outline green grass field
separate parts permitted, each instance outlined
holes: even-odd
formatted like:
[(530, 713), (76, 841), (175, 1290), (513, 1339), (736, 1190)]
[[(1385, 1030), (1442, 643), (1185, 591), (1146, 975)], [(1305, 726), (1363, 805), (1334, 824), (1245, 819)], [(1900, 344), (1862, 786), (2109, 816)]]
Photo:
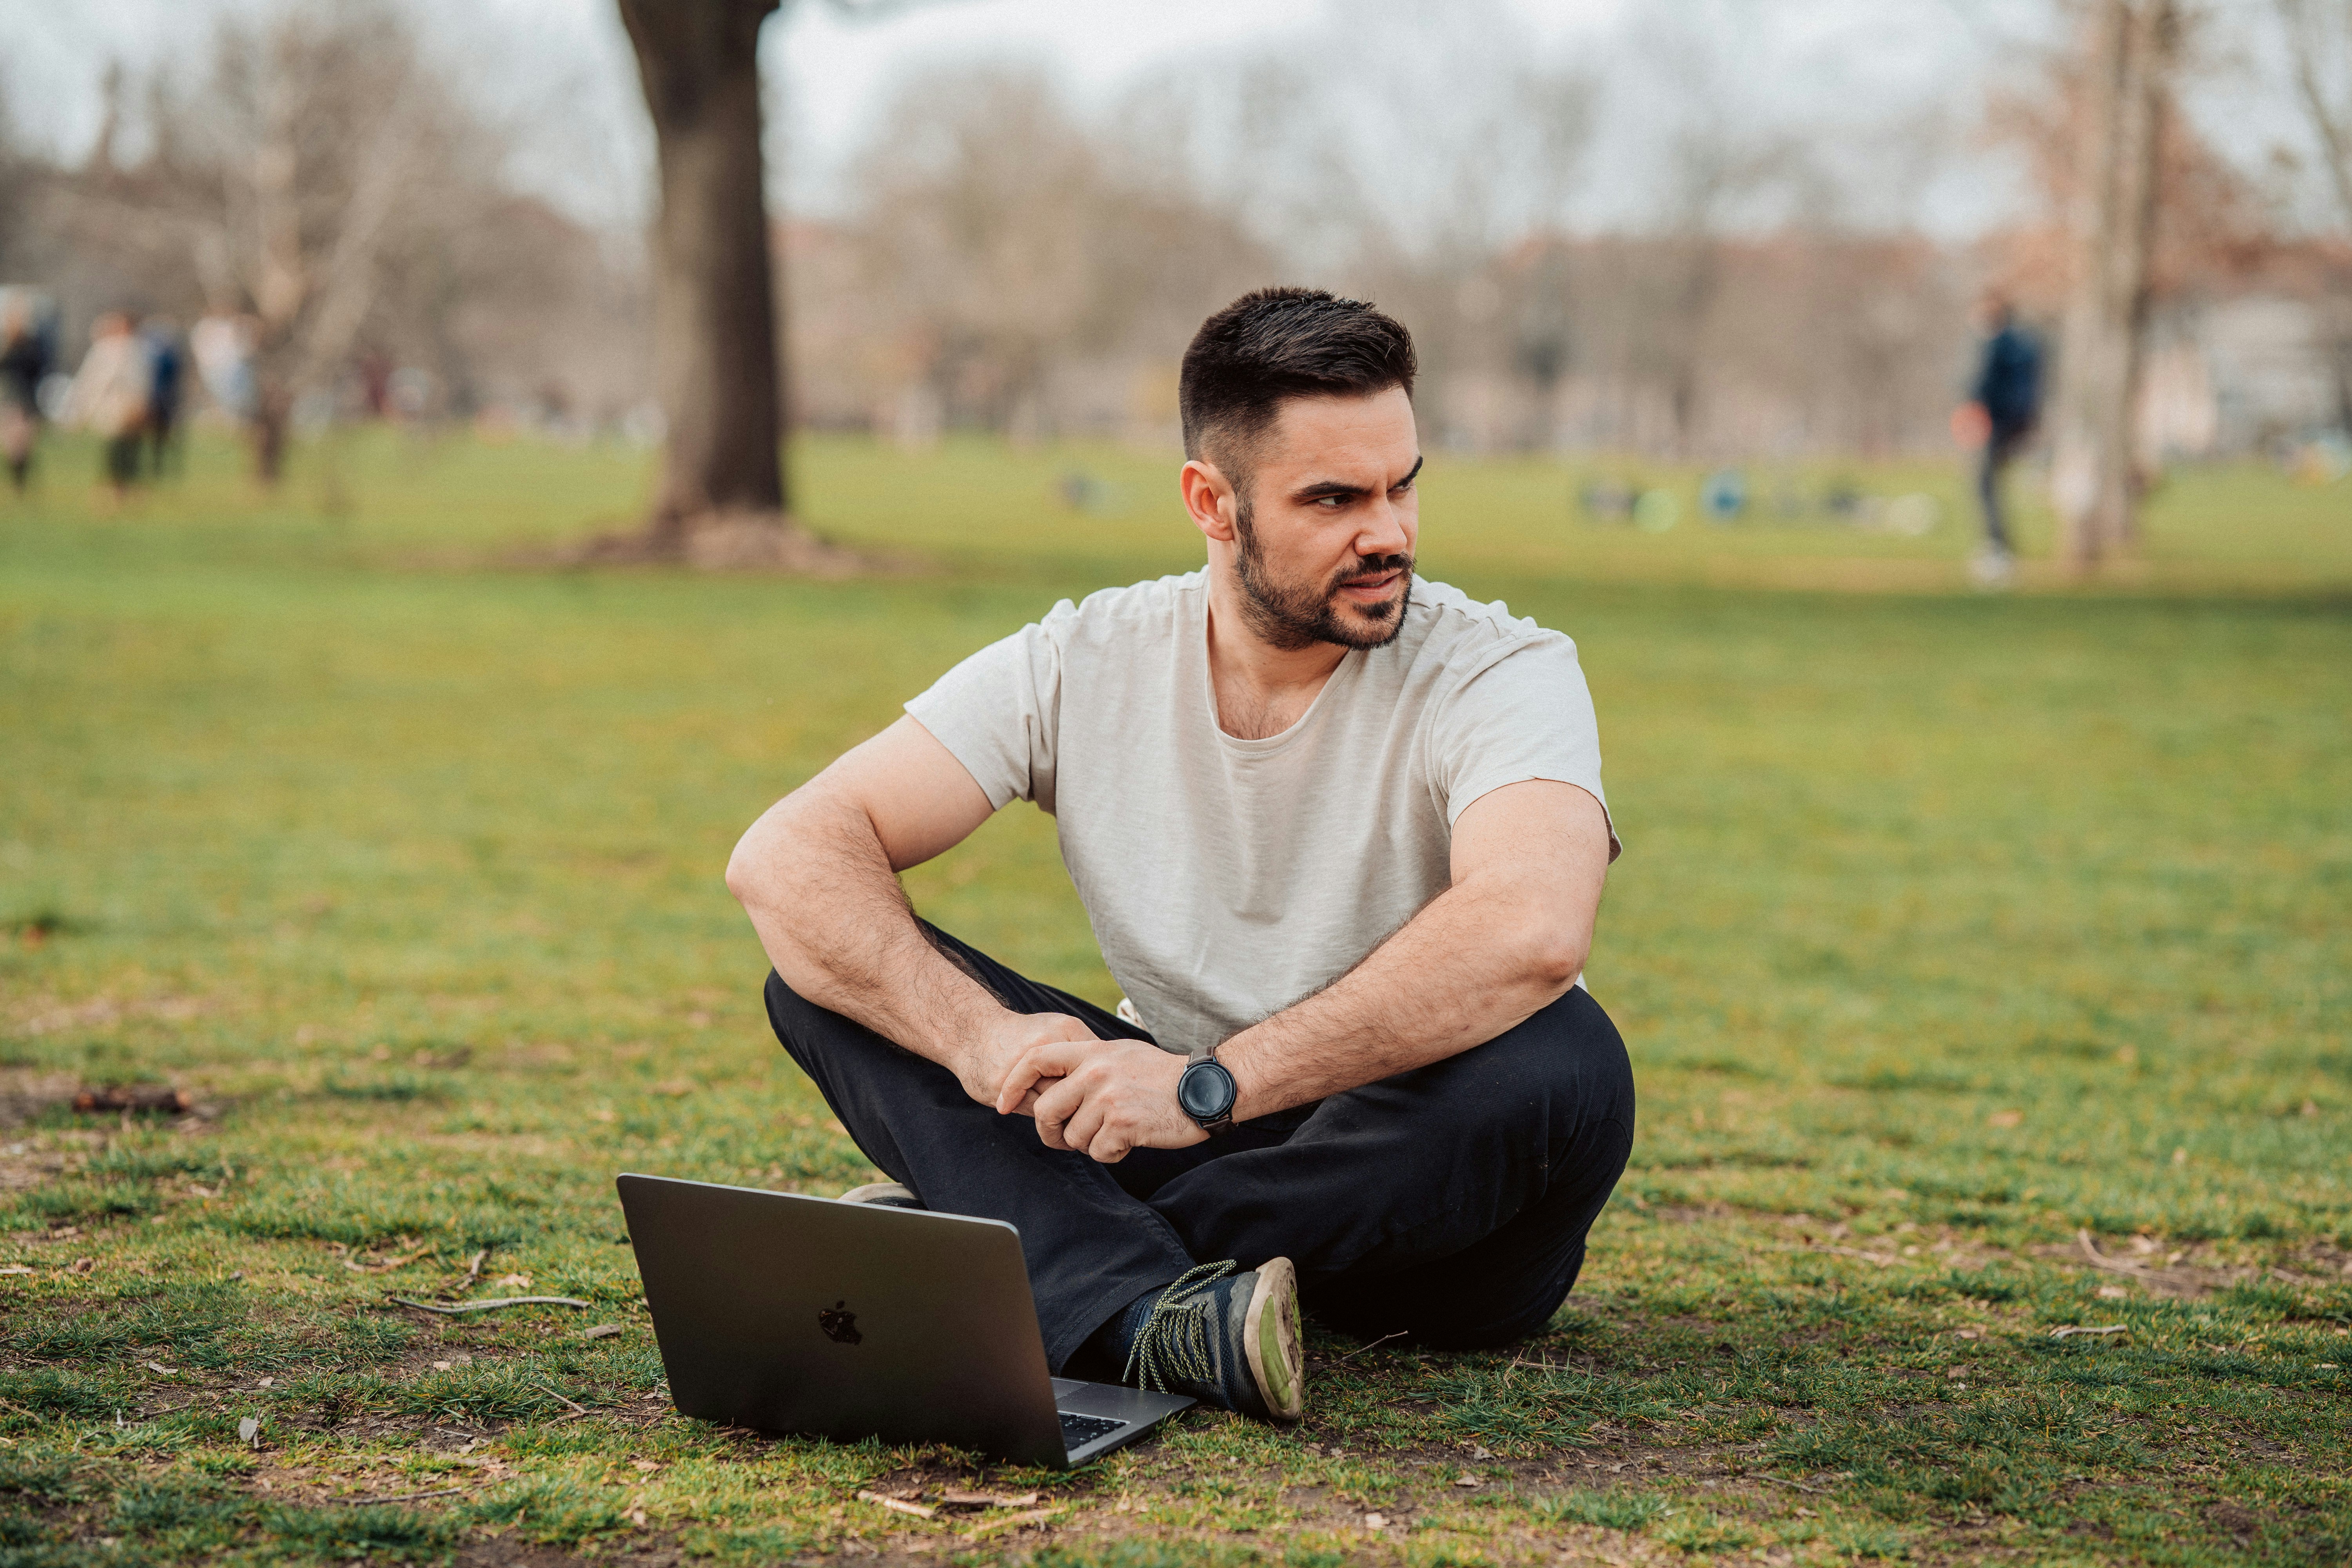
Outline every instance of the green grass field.
[[(1511, 1354), (1444, 1356), (1315, 1336), (1307, 1423), (1282, 1432), (1206, 1413), (1075, 1476), (1003, 1472), (961, 1454), (761, 1438), (670, 1415), (610, 1182), (624, 1168), (828, 1193), (869, 1173), (768, 1035), (757, 995), (765, 965), (719, 873), (740, 827), (964, 653), (1076, 594), (1195, 563), (1164, 460), (1126, 452), (807, 447), (802, 507), (822, 529), (920, 568), (839, 584), (529, 566), (529, 550), (629, 519), (646, 483), (638, 455), (373, 436), (309, 452), (281, 497), (256, 500), (226, 446), (199, 442), (187, 478), (118, 516), (92, 510), (86, 448), (58, 445), (36, 500), (0, 509), (0, 1564), (242, 1561), (758, 1563), (848, 1557), (1075, 1565), (1772, 1562), (2339, 1564), (2352, 1559), (2352, 484), (2306, 490), (2254, 468), (2183, 473), (2154, 499), (2143, 557), (2095, 587), (1970, 595), (1955, 474), (1853, 466), (1866, 488), (1944, 497), (1945, 522), (1917, 540), (1802, 521), (1642, 533), (1575, 516), (1577, 470), (1437, 458), (1424, 487), (1424, 569), (1574, 635), (1601, 708), (1612, 800), (1624, 837), (1589, 975), (1633, 1048), (1643, 1106), (1633, 1166), (1550, 1331)], [(1044, 818), (1022, 806), (908, 881), (926, 914), (1038, 977), (1112, 999)], [(559, 1294), (593, 1304), (435, 1320), (387, 1298)], [(149, 1086), (184, 1092), (188, 1113), (76, 1110), (75, 1093)], [(1058, 504), (1056, 479), (1081, 467), (1100, 481), (1095, 511)], [(944, 1504), (951, 1488), (1041, 1496), (1016, 1508)]]

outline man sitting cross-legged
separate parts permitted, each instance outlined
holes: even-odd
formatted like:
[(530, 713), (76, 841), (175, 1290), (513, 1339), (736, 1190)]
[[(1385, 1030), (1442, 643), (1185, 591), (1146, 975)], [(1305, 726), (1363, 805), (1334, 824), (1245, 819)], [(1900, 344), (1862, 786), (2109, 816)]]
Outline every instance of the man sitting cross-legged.
[[(1634, 1097), (1625, 1049), (1580, 980), (1614, 840), (1602, 803), (1595, 717), (1570, 639), (1412, 574), (1419, 529), (1413, 350), (1404, 328), (1368, 305), (1306, 289), (1252, 293), (1206, 321), (1182, 362), (1183, 502), (1208, 543), (1205, 570), (1066, 602), (950, 670), (897, 721), (772, 808), (742, 837), (728, 873), (774, 965), (767, 1002), (776, 1033), (890, 1185), (853, 1194), (1011, 1222), (1019, 1229), (1049, 1358), (1055, 1370), (1165, 1388), (1263, 1418), (1296, 1419), (1304, 1409), (1298, 1302), (1339, 1330), (1459, 1348), (1501, 1345), (1543, 1328), (1566, 1295), (1632, 1142)], [(1062, 852), (1108, 967), (1133, 1005), (1115, 1015), (1021, 975), (914, 916), (893, 874), (948, 850), (1016, 796), (1055, 816)]]

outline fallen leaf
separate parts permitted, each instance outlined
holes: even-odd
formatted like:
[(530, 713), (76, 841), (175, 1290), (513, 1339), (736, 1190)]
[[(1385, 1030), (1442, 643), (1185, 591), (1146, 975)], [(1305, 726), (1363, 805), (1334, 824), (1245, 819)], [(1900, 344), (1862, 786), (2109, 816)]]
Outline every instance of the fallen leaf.
[(1963, 1329), (1955, 1331), (1955, 1337), (1966, 1341), (1973, 1341), (1982, 1337), (1979, 1331), (1969, 1329)]
[(153, 1361), (150, 1361), (142, 1363), (145, 1368), (166, 1376), (176, 1375), (176, 1370)]
[(1988, 1117), (1988, 1125), (2000, 1129), (2014, 1128), (2021, 1124), (2025, 1115), (2021, 1110), (2011, 1109), (1994, 1112)]
[(643, 1508), (638, 1508), (631, 1510), (627, 1516), (633, 1524), (642, 1527), (647, 1523), (647, 1517)]
[(1479, 1478), (1465, 1476), (1455, 1479), (1453, 1484), (1457, 1488), (1475, 1489), (1481, 1485)]
[(654, 1085), (654, 1092), (667, 1097), (680, 1098), (695, 1093), (699, 1086), (692, 1081), (685, 1079), (671, 1079)]
[(593, 1340), (617, 1336), (625, 1331), (625, 1325), (611, 1323), (595, 1325), (584, 1331), (583, 1338)]
[(616, 1121), (616, 1114), (611, 1108), (595, 1110), (590, 1113), (591, 1119), (600, 1123), (610, 1124)]
[(18, 1264), (12, 1264), (0, 1268), (0, 1275), (31, 1275), (37, 1272), (33, 1268)]
[(1008, 1496), (983, 1491), (950, 1489), (942, 1492), (942, 1502), (950, 1505), (971, 1507), (1025, 1507), (1037, 1503), (1040, 1494), (1033, 1491), (1014, 1496)]
[(1365, 1514), (1362, 1521), (1366, 1529), (1377, 1531), (1385, 1528), (1388, 1521), (1384, 1515), (1377, 1512)]
[(660, 1469), (662, 1466), (659, 1462), (640, 1458), (630, 1460), (632, 1468), (643, 1473), (652, 1473)]
[(77, 1274), (89, 1274), (94, 1268), (94, 1258), (86, 1257), (76, 1260), (70, 1267), (68, 1271)]
[(2104, 1285), (2095, 1291), (2098, 1298), (2105, 1300), (2118, 1300), (2126, 1298), (2129, 1294), (2127, 1289), (2118, 1285)]
[(237, 1429), (239, 1441), (257, 1445), (257, 1436), (260, 1426), (260, 1422), (252, 1416), (240, 1419)]

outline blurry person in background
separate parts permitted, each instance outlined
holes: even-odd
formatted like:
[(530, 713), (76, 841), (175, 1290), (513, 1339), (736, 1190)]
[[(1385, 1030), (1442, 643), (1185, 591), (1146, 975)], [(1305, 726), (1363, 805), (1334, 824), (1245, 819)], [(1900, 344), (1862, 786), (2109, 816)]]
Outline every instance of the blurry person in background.
[(2005, 586), (2014, 576), (2015, 550), (2001, 507), (2000, 484), (2003, 471), (2030, 437), (2039, 418), (2042, 393), (2042, 352), (2034, 337), (2016, 323), (2012, 303), (1999, 290), (1987, 290), (1979, 302), (1973, 321), (1983, 341), (1969, 401), (1954, 413), (1953, 430), (1963, 446), (1979, 452), (1977, 484), (1985, 535), (1983, 548), (1972, 564), (1972, 574), (1984, 586)]
[(149, 471), (155, 479), (163, 478), (168, 465), (176, 467), (178, 453), (175, 440), (187, 360), (176, 324), (168, 316), (151, 316), (142, 323), (139, 333), (149, 358), (151, 384), (144, 434), (150, 449)]
[(222, 410), (241, 425), (251, 418), (256, 405), (256, 386), (253, 363), (257, 335), (251, 319), (223, 310), (214, 310), (199, 320), (189, 333), (189, 349), (205, 390)]
[(21, 495), (26, 487), (41, 417), (37, 399), (38, 388), (49, 371), (48, 348), (36, 324), (29, 301), (13, 293), (0, 298), (0, 458), (4, 458), (15, 492)]
[(102, 442), (102, 476), (118, 505), (125, 500), (139, 475), (141, 453), (144, 442), (152, 380), (151, 356), (124, 312), (103, 313), (93, 324), (91, 345), (68, 393), (65, 423), (91, 430)]

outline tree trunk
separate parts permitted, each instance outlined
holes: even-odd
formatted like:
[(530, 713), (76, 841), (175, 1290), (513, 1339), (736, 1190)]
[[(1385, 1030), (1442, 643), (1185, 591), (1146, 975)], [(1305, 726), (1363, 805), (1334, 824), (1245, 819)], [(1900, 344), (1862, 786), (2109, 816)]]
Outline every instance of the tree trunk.
[(761, 161), (761, 113), (756, 50), (760, 28), (780, 0), (619, 0), (619, 11), (636, 54), (646, 102), (656, 132), (661, 207), (652, 235), (656, 383), (667, 428), (665, 464), (646, 542), (661, 553), (682, 553), (695, 527), (711, 517), (751, 514), (779, 521), (785, 510), (776, 316)]
[(2179, 27), (2173, 0), (2099, 0), (2094, 26), (2092, 67), (2078, 152), (2071, 291), (2063, 332), (2051, 490), (2062, 527), (2063, 553), (2071, 570), (2084, 573), (2133, 539), (2137, 489), (2132, 421), (2142, 366), (2142, 337), (2158, 187), (2158, 143)]

